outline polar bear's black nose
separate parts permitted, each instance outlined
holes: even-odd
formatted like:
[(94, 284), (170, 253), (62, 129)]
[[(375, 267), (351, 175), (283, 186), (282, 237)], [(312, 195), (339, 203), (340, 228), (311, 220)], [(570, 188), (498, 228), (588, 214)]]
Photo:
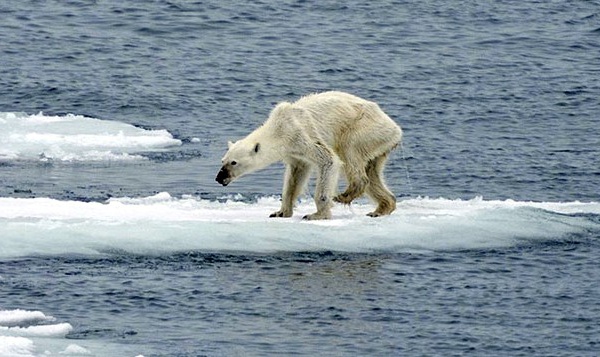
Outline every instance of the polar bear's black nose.
[(229, 174), (227, 170), (226, 170), (225, 167), (221, 168), (217, 175), (215, 180), (220, 184), (224, 185), (222, 186), (227, 186), (229, 182), (228, 177), (229, 179)]

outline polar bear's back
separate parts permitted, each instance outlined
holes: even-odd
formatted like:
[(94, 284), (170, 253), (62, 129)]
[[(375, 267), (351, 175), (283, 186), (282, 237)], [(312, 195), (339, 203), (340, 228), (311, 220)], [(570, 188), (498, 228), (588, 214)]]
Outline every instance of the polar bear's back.
[(293, 107), (303, 109), (310, 113), (310, 117), (304, 119), (311, 121), (310, 125), (333, 147), (339, 147), (349, 143), (368, 146), (376, 142), (385, 141), (396, 144), (401, 140), (402, 132), (399, 126), (388, 116), (383, 112), (377, 104), (351, 94), (337, 91), (330, 91), (306, 96), (293, 103)]
[(359, 117), (364, 107), (370, 104), (376, 104), (348, 93), (333, 91), (326, 92), (308, 95), (301, 98), (292, 104), (294, 107), (306, 109), (317, 119), (322, 122), (325, 121), (335, 121), (337, 126), (341, 120), (351, 122)]

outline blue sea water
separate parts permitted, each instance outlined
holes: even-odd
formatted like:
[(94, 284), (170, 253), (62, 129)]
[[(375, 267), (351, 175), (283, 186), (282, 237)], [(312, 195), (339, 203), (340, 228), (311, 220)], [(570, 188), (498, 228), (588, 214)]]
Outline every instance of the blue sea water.
[[(48, 1), (26, 0), (0, 3), (0, 191), (0, 312), (39, 311), (53, 319), (10, 321), (0, 313), (1, 353), (17, 356), (66, 355), (127, 356), (314, 355), (394, 355), (595, 356), (600, 348), (600, 272), (597, 265), (600, 233), (600, 1), (380, 1), (376, 2), (292, 1)], [(361, 217), (368, 204), (360, 201), (354, 211), (340, 208), (331, 225), (307, 225), (297, 221), (280, 223), (254, 218), (268, 213), (282, 186), (282, 165), (276, 165), (224, 188), (213, 182), (228, 141), (243, 137), (266, 118), (274, 103), (333, 88), (374, 100), (404, 128), (404, 143), (388, 162), (385, 178), (401, 204), (393, 216), (374, 223)], [(137, 137), (164, 139), (160, 144), (139, 143)], [(30, 328), (51, 326), (50, 338)], [(70, 323), (68, 332), (56, 323)]]

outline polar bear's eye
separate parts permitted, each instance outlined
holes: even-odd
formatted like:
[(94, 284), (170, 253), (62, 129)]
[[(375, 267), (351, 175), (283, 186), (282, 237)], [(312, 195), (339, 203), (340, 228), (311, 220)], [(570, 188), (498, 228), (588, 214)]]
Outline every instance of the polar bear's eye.
[(237, 165), (237, 162), (236, 161), (232, 161), (231, 164), (233, 166)]

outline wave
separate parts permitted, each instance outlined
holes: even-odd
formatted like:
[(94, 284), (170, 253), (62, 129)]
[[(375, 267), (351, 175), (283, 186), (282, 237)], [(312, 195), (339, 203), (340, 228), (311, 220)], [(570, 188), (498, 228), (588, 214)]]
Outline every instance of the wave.
[(308, 251), (331, 251), (365, 253), (378, 252), (406, 252), (496, 248), (507, 247), (539, 241), (558, 240), (593, 232), (600, 232), (600, 203), (566, 202), (568, 203), (501, 201), (489, 201), (478, 198), (470, 200), (456, 200), (421, 198), (403, 200), (398, 203), (398, 210), (390, 216), (374, 219), (364, 215), (374, 208), (366, 200), (347, 206), (337, 205), (333, 211), (333, 219), (325, 221), (302, 221), (301, 216), (314, 210), (314, 204), (309, 200), (299, 201), (294, 217), (282, 219), (268, 218), (268, 214), (279, 209), (279, 198), (265, 197), (249, 202), (239, 197), (213, 201), (190, 196), (175, 198), (167, 193), (161, 193), (154, 196), (137, 198), (112, 198), (104, 202), (63, 201), (46, 198), (0, 198), (0, 235), (2, 239), (0, 258), (11, 258), (38, 255), (84, 254), (93, 255), (120, 252), (135, 254), (158, 254), (190, 251), (221, 252), (254, 252), (258, 253)]
[(0, 161), (28, 160), (51, 161), (122, 161), (144, 159), (137, 153), (149, 151), (158, 151), (183, 144), (180, 140), (176, 139), (166, 130), (147, 130), (117, 121), (103, 120), (77, 115), (69, 114), (62, 116), (52, 116), (41, 113), (30, 115), (24, 113), (0, 112)]

